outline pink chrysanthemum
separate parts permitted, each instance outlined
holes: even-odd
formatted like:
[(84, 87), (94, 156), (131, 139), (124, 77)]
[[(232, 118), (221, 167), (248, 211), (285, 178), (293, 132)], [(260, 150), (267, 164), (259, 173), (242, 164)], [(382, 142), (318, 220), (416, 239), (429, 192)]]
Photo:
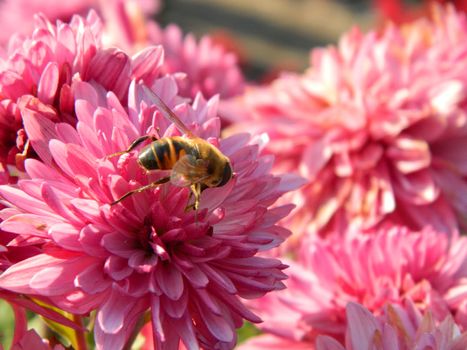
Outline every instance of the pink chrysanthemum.
[(291, 261), (288, 273), (287, 290), (271, 294), (253, 303), (254, 308), (265, 322), (261, 327), (266, 332), (270, 334), (263, 341), (283, 338), (282, 342), (291, 342), (296, 341), (312, 344), (317, 334), (327, 334), (343, 338), (346, 324), (345, 309), (348, 302), (359, 302), (376, 315), (380, 314), (387, 303), (402, 304), (404, 300), (411, 300), (421, 311), (430, 307), (436, 320), (442, 320), (448, 315), (452, 314), (463, 330), (467, 330), (467, 238), (454, 236), (451, 241), (443, 234), (427, 228), (419, 232), (412, 232), (405, 228), (392, 227), (367, 235), (349, 233), (344, 238), (339, 235), (330, 236), (325, 239), (309, 237), (304, 240), (296, 263)]
[[(110, 24), (109, 30), (116, 30), (120, 34), (125, 33), (125, 25), (129, 23), (121, 15), (123, 10), (137, 8), (145, 13), (152, 14), (158, 11), (161, 5), (159, 0), (69, 0), (65, 1), (57, 0), (3, 0), (0, 4), (0, 44), (6, 44), (12, 35), (19, 33), (29, 35), (34, 29), (34, 16), (40, 12), (47, 18), (52, 21), (59, 20), (67, 22), (75, 15), (79, 14), (84, 15), (92, 8), (105, 18), (106, 24)], [(120, 40), (129, 38), (122, 36)]]
[(107, 89), (113, 91), (120, 100), (124, 102), (131, 79), (143, 79), (149, 83), (159, 76), (162, 62), (162, 49), (158, 47), (149, 47), (132, 57), (116, 49), (104, 49), (101, 43), (102, 23), (95, 13), (91, 12), (86, 19), (79, 16), (74, 16), (69, 24), (60, 22), (54, 25), (41, 16), (37, 16), (35, 31), (30, 37), (12, 39), (7, 56), (0, 60), (0, 172), (3, 183), (9, 181), (8, 176), (11, 166), (16, 166), (22, 172), (24, 159), (33, 155), (29, 143), (29, 137), (23, 130), (24, 109), (36, 110), (53, 122), (64, 121), (76, 125), (73, 94), (71, 84), (73, 80), (81, 80), (95, 82)]
[(458, 225), (467, 229), (467, 162), (465, 148), (467, 144), (467, 39), (467, 21), (465, 15), (456, 13), (452, 7), (437, 7), (432, 20), (421, 20), (404, 27), (387, 26), (381, 33), (371, 32), (365, 35), (356, 29), (345, 35), (337, 47), (314, 49), (311, 54), (311, 67), (301, 76), (290, 74), (278, 79), (269, 86), (250, 90), (238, 101), (240, 108), (248, 110), (254, 120), (247, 120), (247, 127), (267, 131), (272, 139), (267, 150), (277, 156), (278, 170), (297, 171), (309, 180), (309, 184), (302, 188), (296, 199), (300, 209), (294, 217), (294, 232), (317, 231), (324, 235), (334, 229), (341, 230), (349, 226), (369, 228), (391, 219), (417, 230), (427, 224), (448, 232)]
[(403, 309), (397, 306), (388, 305), (385, 314), (381, 317), (377, 318), (362, 306), (356, 303), (349, 303), (346, 310), (348, 323), (345, 347), (334, 339), (326, 336), (318, 337), (316, 344), (316, 350), (356, 350), (367, 349), (390, 350), (418, 350), (422, 349), (439, 350), (463, 350), (467, 348), (467, 332), (462, 333), (452, 318), (448, 316), (440, 323), (436, 322), (428, 311), (422, 316), (416, 308), (411, 307)]
[(3, 230), (27, 237), (38, 237), (44, 241), (43, 253), (14, 264), (0, 276), (0, 287), (19, 293), (46, 296), (62, 309), (81, 315), (96, 308), (95, 337), (99, 349), (117, 349), (123, 346), (143, 313), (150, 309), (157, 350), (176, 348), (180, 340), (189, 349), (231, 349), (236, 341), (235, 329), (241, 325), (244, 318), (257, 323), (259, 319), (241, 303), (240, 298), (256, 298), (270, 291), (283, 288), (283, 265), (279, 260), (257, 256), (257, 252), (276, 247), (289, 232), (275, 224), (291, 210), (291, 205), (269, 209), (279, 196), (295, 187), (295, 181), (271, 175), (272, 157), (259, 155), (259, 148), (245, 133), (219, 141), (219, 120), (216, 116), (216, 100), (195, 99), (193, 107), (177, 103), (176, 81), (169, 76), (153, 82), (153, 88), (197, 135), (215, 144), (231, 161), (235, 176), (226, 186), (202, 191), (200, 211), (185, 210), (189, 201), (189, 190), (169, 184), (131, 196), (117, 205), (108, 204), (127, 192), (151, 181), (160, 174), (147, 175), (137, 163), (135, 152), (119, 157), (107, 158), (109, 154), (126, 149), (135, 138), (148, 133), (163, 137), (179, 133), (153, 105), (153, 96), (139, 84), (133, 82), (128, 93), (128, 107), (124, 108), (114, 93), (88, 83), (76, 81), (71, 85), (76, 99), (75, 110), (78, 120), (76, 130), (66, 123), (54, 123), (36, 111), (27, 109), (25, 129), (30, 138), (36, 140), (35, 149), (42, 160), (27, 159), (25, 163), (26, 173), (32, 178), (19, 180), (17, 186), (5, 185), (0, 188), (1, 196), (12, 207), (4, 211)]
[(214, 43), (209, 36), (203, 36), (198, 43), (192, 33), (184, 36), (180, 28), (174, 24), (170, 25), (164, 29), (160, 27), (155, 23), (149, 23), (149, 42), (155, 44), (159, 44), (164, 47), (165, 59), (163, 69), (165, 72), (173, 74), (179, 72), (186, 74), (179, 82), (179, 94), (182, 96), (193, 97), (200, 91), (206, 99), (218, 94), (222, 98), (229, 98), (243, 93), (245, 85), (244, 77), (238, 65), (235, 53), (228, 52), (220, 45)]

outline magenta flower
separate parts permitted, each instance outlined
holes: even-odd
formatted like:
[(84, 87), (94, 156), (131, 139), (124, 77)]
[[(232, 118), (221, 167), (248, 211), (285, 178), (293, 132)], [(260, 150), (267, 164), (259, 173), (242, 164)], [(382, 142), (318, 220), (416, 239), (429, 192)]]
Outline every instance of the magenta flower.
[(333, 235), (323, 239), (309, 237), (304, 240), (296, 262), (290, 262), (289, 277), (286, 290), (269, 295), (251, 304), (265, 322), (260, 328), (270, 335), (262, 339), (285, 338), (281, 341), (292, 341), (313, 343), (316, 335), (327, 334), (343, 340), (346, 324), (345, 307), (350, 302), (359, 302), (377, 316), (381, 313), (387, 303), (403, 305), (404, 300), (410, 300), (421, 310), (431, 309), (435, 319), (441, 321), (451, 314), (463, 330), (467, 330), (467, 242), (465, 237), (453, 236), (451, 240), (443, 233), (439, 233), (430, 228), (417, 232), (412, 232), (405, 228), (393, 227), (367, 235), (350, 233), (343, 238), (339, 235)]
[(219, 141), (219, 121), (216, 117), (216, 100), (195, 99), (193, 106), (178, 103), (175, 79), (169, 76), (153, 82), (153, 88), (197, 135), (215, 144), (230, 159), (235, 175), (225, 186), (202, 191), (199, 211), (185, 210), (190, 200), (189, 189), (168, 184), (136, 194), (113, 206), (109, 204), (131, 189), (135, 189), (162, 175), (145, 173), (137, 163), (135, 152), (119, 157), (107, 158), (109, 154), (126, 149), (134, 139), (148, 133), (163, 136), (176, 135), (178, 131), (153, 105), (153, 95), (134, 82), (130, 85), (127, 107), (122, 105), (116, 95), (90, 83), (75, 81), (72, 85), (78, 122), (75, 129), (66, 123), (54, 123), (37, 111), (26, 109), (25, 131), (35, 143), (35, 149), (41, 160), (26, 159), (25, 169), (30, 178), (19, 180), (17, 186), (5, 185), (0, 188), (1, 197), (12, 207), (3, 211), (4, 220), (0, 227), (5, 231), (28, 237), (39, 237), (45, 241), (42, 253), (12, 265), (0, 277), (0, 287), (19, 293), (46, 296), (62, 309), (77, 314), (84, 314), (96, 309), (95, 336), (98, 349), (120, 349), (132, 334), (134, 326), (147, 310), (151, 312), (155, 344), (158, 350), (176, 348), (181, 340), (187, 349), (210, 348), (232, 348), (236, 341), (235, 328), (240, 327), (244, 318), (256, 323), (260, 319), (242, 304), (241, 298), (256, 298), (270, 291), (283, 288), (284, 266), (279, 260), (257, 256), (258, 252), (276, 247), (290, 232), (275, 224), (291, 210), (291, 205), (269, 208), (282, 194), (296, 187), (296, 182), (270, 174), (272, 158), (259, 155), (260, 147), (243, 133)]
[(397, 306), (388, 305), (385, 314), (378, 318), (362, 306), (356, 303), (349, 303), (346, 309), (348, 323), (345, 347), (331, 337), (324, 336), (318, 337), (316, 344), (316, 350), (354, 350), (367, 349), (390, 350), (415, 350), (419, 349), (442, 350), (462, 350), (467, 348), (467, 332), (462, 333), (452, 318), (448, 316), (440, 323), (435, 322), (430, 313), (426, 312), (423, 317), (415, 307), (403, 309)]
[(0, 112), (1, 140), (0, 144), (1, 180), (5, 183), (10, 181), (9, 175), (18, 175), (14, 167), (24, 172), (23, 162), (25, 158), (34, 156), (28, 135), (23, 130), (24, 110), (35, 110), (53, 122), (69, 122), (72, 126), (76, 124), (73, 93), (71, 86), (73, 80), (81, 80), (94, 82), (109, 90), (113, 91), (120, 100), (125, 100), (131, 79), (143, 79), (149, 84), (160, 75), (160, 66), (162, 62), (162, 49), (158, 47), (149, 47), (132, 57), (116, 49), (104, 49), (101, 43), (102, 23), (95, 13), (91, 12), (86, 19), (78, 16), (73, 17), (69, 24), (59, 22), (54, 26), (42, 16), (36, 17), (36, 28), (32, 36), (19, 40), (13, 39), (10, 43), (8, 58), (0, 59)]
[[(467, 228), (466, 212), (467, 208), (467, 153), (463, 151), (467, 142), (467, 119), (465, 103), (467, 87), (467, 23), (465, 15), (456, 13), (452, 7), (437, 7), (432, 21), (421, 20), (404, 27), (387, 26), (381, 33), (373, 32), (365, 34), (355, 29), (344, 35), (337, 47), (314, 49), (311, 53), (311, 65), (303, 75), (286, 74), (268, 86), (249, 90), (237, 102), (238, 108), (246, 110), (255, 121), (246, 120), (246, 128), (269, 132), (271, 139), (267, 149), (277, 157), (277, 169), (281, 171), (298, 172), (309, 180), (309, 184), (301, 189), (295, 199), (299, 209), (294, 217), (292, 232), (318, 232), (324, 235), (333, 230), (344, 230), (349, 226), (367, 229), (392, 219), (416, 230), (428, 224), (446, 232), (458, 227)], [(239, 124), (238, 129), (245, 128), (245, 124)]]
[(180, 28), (174, 24), (170, 25), (164, 29), (153, 22), (148, 25), (148, 32), (149, 42), (153, 44), (161, 44), (164, 48), (165, 57), (163, 71), (171, 74), (180, 72), (184, 74), (179, 81), (179, 94), (182, 96), (195, 97), (198, 92), (202, 93), (204, 97), (209, 98), (215, 95), (219, 94), (222, 99), (232, 97), (243, 93), (245, 85), (245, 81), (237, 62), (237, 58), (235, 54), (227, 51), (220, 45), (214, 44), (209, 36), (203, 36), (198, 43), (192, 33), (184, 36)]
[[(11, 350), (30, 350), (32, 349), (37, 350), (65, 350), (65, 348), (61, 345), (50, 346), (47, 341), (44, 340), (32, 329), (24, 333), (26, 334), (17, 342), (12, 345)], [(0, 344), (0, 350), (3, 350), (3, 348)]]

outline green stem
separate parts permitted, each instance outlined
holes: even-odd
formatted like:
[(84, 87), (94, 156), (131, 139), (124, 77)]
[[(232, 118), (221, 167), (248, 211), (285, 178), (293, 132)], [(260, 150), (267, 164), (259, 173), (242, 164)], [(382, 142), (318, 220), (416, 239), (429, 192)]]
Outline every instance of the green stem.
[(144, 316), (145, 315), (141, 316), (135, 326), (131, 335), (126, 343), (124, 347), (124, 350), (130, 350), (134, 342), (142, 329), (146, 323), (146, 321)]
[[(75, 350), (88, 350), (86, 339), (84, 332), (85, 331), (81, 331), (75, 330), (76, 341), (77, 343), (77, 349)], [(82, 317), (78, 315), (73, 315), (73, 321), (78, 325), (82, 327), (83, 327)]]

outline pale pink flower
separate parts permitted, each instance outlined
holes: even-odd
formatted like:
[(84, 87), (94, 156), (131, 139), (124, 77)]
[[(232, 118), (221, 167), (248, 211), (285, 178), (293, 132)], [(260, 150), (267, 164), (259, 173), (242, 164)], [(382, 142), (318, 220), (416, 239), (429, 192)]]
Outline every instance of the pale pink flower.
[(179, 72), (184, 74), (179, 83), (179, 92), (180, 96), (195, 97), (198, 92), (202, 93), (204, 97), (208, 98), (218, 94), (223, 99), (235, 96), (243, 93), (245, 86), (245, 80), (237, 62), (238, 58), (233, 52), (229, 52), (222, 46), (213, 42), (209, 35), (203, 36), (198, 42), (192, 34), (184, 35), (179, 27), (175, 23), (163, 28), (151, 21), (148, 25), (148, 33), (149, 43), (156, 44), (161, 44), (164, 48), (165, 57), (163, 71), (173, 74)]
[[(416, 230), (428, 224), (448, 232), (457, 227), (467, 228), (467, 153), (463, 151), (467, 145), (467, 23), (465, 15), (456, 13), (452, 7), (437, 7), (432, 20), (421, 20), (403, 27), (388, 25), (381, 33), (371, 32), (363, 35), (357, 28), (344, 35), (337, 47), (312, 49), (310, 68), (302, 75), (287, 74), (275, 81), (269, 86), (249, 89), (236, 103), (238, 108), (249, 112), (250, 118), (236, 127), (267, 132), (272, 139), (267, 148), (277, 159), (277, 169), (281, 171), (298, 172), (310, 181), (294, 198), (299, 208), (294, 218), (292, 231), (300, 234), (307, 231), (325, 234), (333, 229), (340, 230), (350, 226), (369, 228), (388, 220), (395, 220)], [(235, 112), (234, 117), (243, 115)]]
[(326, 336), (319, 336), (316, 342), (316, 350), (356, 350), (367, 349), (390, 350), (419, 350), (423, 349), (438, 350), (465, 350), (467, 346), (467, 332), (461, 332), (460, 328), (449, 315), (440, 323), (435, 321), (429, 311), (423, 315), (413, 306), (403, 309), (397, 306), (388, 305), (383, 316), (377, 318), (367, 309), (356, 303), (348, 303), (346, 310), (348, 322), (345, 347), (334, 339)]
[(76, 314), (85, 314), (96, 308), (95, 337), (98, 349), (117, 349), (123, 346), (145, 311), (150, 309), (157, 350), (176, 348), (180, 340), (189, 349), (207, 348), (231, 349), (236, 341), (235, 328), (242, 326), (243, 318), (256, 323), (260, 319), (242, 304), (241, 298), (256, 298), (270, 291), (283, 288), (283, 265), (279, 260), (257, 256), (258, 251), (265, 251), (277, 246), (290, 232), (275, 224), (291, 210), (291, 204), (270, 209), (280, 195), (296, 187), (296, 180), (271, 175), (272, 157), (259, 155), (260, 146), (243, 133), (219, 141), (219, 120), (216, 116), (216, 99), (206, 101), (197, 97), (192, 107), (178, 102), (176, 81), (169, 75), (154, 82), (152, 87), (197, 135), (215, 144), (231, 161), (235, 175), (224, 187), (203, 190), (199, 211), (185, 210), (189, 201), (189, 189), (168, 184), (136, 194), (113, 206), (109, 204), (130, 190), (152, 181), (162, 174), (147, 174), (136, 162), (137, 151), (120, 157), (107, 158), (109, 154), (126, 149), (133, 140), (148, 133), (162, 137), (180, 133), (153, 105), (153, 95), (134, 81), (130, 86), (127, 106), (122, 105), (116, 95), (90, 83), (75, 81), (72, 87), (78, 121), (76, 130), (67, 123), (54, 123), (37, 111), (29, 109), (24, 110), (25, 129), (41, 160), (27, 159), (25, 165), (26, 173), (32, 178), (19, 180), (17, 185), (2, 185), (0, 192), (4, 201), (12, 207), (4, 210), (2, 229), (26, 237), (38, 237), (44, 240), (43, 253), (14, 264), (0, 276), (0, 287), (19, 293), (46, 296), (61, 308)]
[(312, 343), (318, 334), (328, 334), (342, 339), (346, 326), (345, 307), (350, 302), (359, 302), (376, 315), (381, 314), (386, 303), (403, 304), (403, 300), (411, 300), (420, 310), (431, 309), (436, 320), (442, 320), (451, 313), (462, 329), (467, 330), (467, 238), (454, 235), (451, 240), (443, 233), (438, 233), (429, 227), (416, 233), (400, 227), (392, 227), (388, 229), (382, 229), (369, 235), (350, 233), (344, 237), (336, 234), (323, 239), (312, 236), (305, 238), (296, 261), (287, 263), (291, 266), (288, 270), (287, 290), (270, 294), (251, 304), (264, 321), (260, 328), (273, 336), (282, 338), (286, 341)]
[(102, 23), (95, 12), (90, 12), (86, 19), (75, 15), (69, 24), (60, 22), (54, 25), (42, 16), (37, 16), (34, 33), (30, 37), (12, 39), (6, 57), (0, 60), (0, 164), (1, 181), (8, 183), (10, 174), (19, 175), (12, 167), (15, 166), (22, 172), (24, 159), (35, 155), (29, 144), (28, 136), (23, 129), (23, 110), (34, 109), (53, 122), (65, 121), (72, 125), (76, 123), (73, 94), (71, 84), (74, 79), (94, 82), (115, 93), (120, 100), (125, 100), (131, 79), (142, 79), (150, 83), (161, 74), (160, 69), (162, 62), (162, 49), (158, 47), (149, 47), (131, 57), (116, 49), (104, 49), (101, 42), (102, 30)]
[(31, 34), (34, 29), (34, 16), (41, 12), (45, 17), (54, 22), (57, 20), (68, 22), (75, 15), (86, 15), (92, 9), (96, 10), (99, 14), (105, 18), (106, 28), (108, 25), (108, 36), (112, 36), (111, 29), (113, 32), (113, 38), (120, 34), (120, 40), (126, 40), (131, 39), (124, 34), (129, 32), (126, 27), (129, 23), (125, 12), (138, 10), (141, 14), (153, 14), (159, 10), (161, 5), (159, 0), (69, 0), (65, 1), (59, 0), (3, 0), (0, 4), (0, 44), (7, 44), (11, 36), (18, 33), (27, 35)]

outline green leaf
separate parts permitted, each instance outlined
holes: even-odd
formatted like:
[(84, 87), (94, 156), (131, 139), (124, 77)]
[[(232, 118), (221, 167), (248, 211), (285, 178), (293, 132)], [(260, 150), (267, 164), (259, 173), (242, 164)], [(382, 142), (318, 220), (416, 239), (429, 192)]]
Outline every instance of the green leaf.
[(248, 322), (244, 322), (243, 326), (237, 331), (238, 337), (238, 343), (241, 343), (245, 341), (249, 338), (253, 337), (260, 334), (261, 333), (259, 329), (255, 327), (252, 323)]

